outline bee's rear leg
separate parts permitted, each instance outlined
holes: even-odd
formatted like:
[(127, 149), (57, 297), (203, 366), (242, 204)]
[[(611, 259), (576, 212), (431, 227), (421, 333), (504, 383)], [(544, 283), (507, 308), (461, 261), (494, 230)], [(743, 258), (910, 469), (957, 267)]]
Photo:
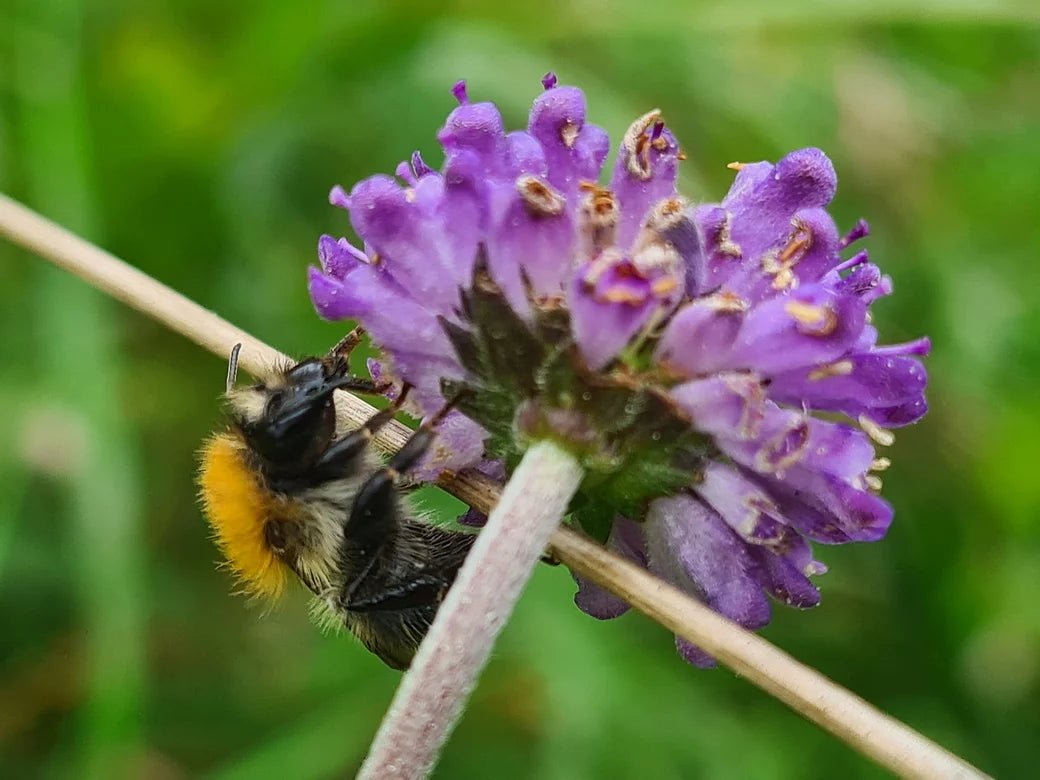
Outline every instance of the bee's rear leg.
[[(427, 418), (408, 440), (399, 452), (394, 455), (386, 466), (372, 474), (363, 484), (354, 499), (351, 513), (344, 530), (344, 540), (356, 552), (371, 560), (386, 541), (396, 531), (399, 524), (398, 492), (402, 474), (416, 464), (428, 450), (436, 435), (436, 427), (457, 401), (457, 397), (431, 417)], [(344, 597), (345, 603), (349, 603), (352, 595), (349, 591)]]

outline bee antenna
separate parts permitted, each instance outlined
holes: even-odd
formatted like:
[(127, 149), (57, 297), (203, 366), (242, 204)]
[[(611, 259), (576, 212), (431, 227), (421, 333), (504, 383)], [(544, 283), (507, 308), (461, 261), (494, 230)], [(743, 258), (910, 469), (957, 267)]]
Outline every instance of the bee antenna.
[(242, 347), (242, 343), (236, 343), (233, 347), (230, 354), (226, 382), (226, 392), (230, 392), (233, 388), (236, 382), (238, 370), (239, 356)]

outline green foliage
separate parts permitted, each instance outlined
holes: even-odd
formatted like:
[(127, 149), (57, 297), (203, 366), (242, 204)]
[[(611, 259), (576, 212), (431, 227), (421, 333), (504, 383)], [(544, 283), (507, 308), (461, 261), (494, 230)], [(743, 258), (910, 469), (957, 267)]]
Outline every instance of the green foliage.
[[(320, 232), (350, 233), (346, 218), (324, 200), (331, 185), (392, 168), (416, 146), (436, 166), (434, 134), (451, 106), (450, 83), (467, 76), (473, 99), (495, 99), (517, 127), (548, 68), (588, 92), (592, 117), (617, 138), (633, 117), (659, 106), (688, 152), (682, 190), (695, 199), (719, 198), (730, 183), (730, 160), (774, 159), (796, 146), (819, 145), (833, 157), (841, 179), (835, 214), (842, 224), (871, 219), (870, 253), (895, 280), (897, 294), (877, 307), (876, 323), (888, 340), (933, 336), (931, 416), (898, 437), (884, 491), (898, 509), (892, 532), (879, 544), (821, 549), (823, 604), (808, 614), (780, 608), (766, 634), (773, 642), (1000, 777), (1028, 777), (1040, 761), (1040, 434), (1035, 391), (1040, 379), (1040, 234), (1035, 227), (1040, 191), (1040, 37), (1035, 3), (931, 0), (732, 2), (502, 4), (479, 0), (451, 4), (197, 0), (15, 0), (0, 5), (0, 186), (286, 351), (322, 352), (344, 332), (314, 317), (303, 276)], [(233, 594), (194, 501), (194, 451), (219, 421), (222, 361), (15, 249), (0, 243), (0, 403), (0, 773), (7, 777), (339, 777), (357, 767), (398, 679), (347, 637), (324, 637), (309, 623), (301, 595), (268, 613)], [(676, 659), (666, 632), (636, 615), (601, 624), (574, 610), (566, 571), (542, 566), (501, 643), (437, 776), (523, 778), (744, 778), (881, 777), (879, 770), (728, 672), (696, 672)], [(444, 515), (458, 504), (433, 494), (424, 505)]]

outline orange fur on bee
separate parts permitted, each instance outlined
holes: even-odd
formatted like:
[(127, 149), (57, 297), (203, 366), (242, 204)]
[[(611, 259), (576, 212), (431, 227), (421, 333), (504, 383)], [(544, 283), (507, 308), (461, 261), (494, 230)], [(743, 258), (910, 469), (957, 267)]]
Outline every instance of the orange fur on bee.
[(276, 556), (266, 542), (264, 527), (267, 519), (274, 519), (277, 499), (262, 486), (256, 474), (245, 460), (246, 446), (234, 433), (216, 434), (206, 442), (201, 451), (201, 464), (199, 476), (200, 493), (203, 507), (217, 543), (245, 590), (253, 594), (271, 597), (278, 597), (285, 586), (287, 567)]

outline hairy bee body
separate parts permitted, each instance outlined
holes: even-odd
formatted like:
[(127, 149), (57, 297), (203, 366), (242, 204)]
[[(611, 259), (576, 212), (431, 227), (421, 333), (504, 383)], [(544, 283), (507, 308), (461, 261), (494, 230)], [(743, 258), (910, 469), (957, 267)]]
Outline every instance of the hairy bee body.
[(336, 354), (326, 359), (309, 359), (276, 371), (256, 385), (227, 391), (230, 430), (212, 436), (203, 447), (199, 480), (203, 506), (221, 550), (247, 592), (274, 598), (281, 593), (289, 576), (295, 576), (318, 600), (319, 611), (351, 631), (366, 647), (395, 669), (407, 668), (475, 538), (471, 535), (439, 528), (417, 518), (396, 484), (399, 474), (415, 463), (433, 442), (435, 421), (419, 429), (405, 448), (384, 467), (367, 446), (375, 430), (391, 419), (396, 407), (378, 413), (361, 429), (351, 430), (336, 415), (333, 391), (339, 387), (372, 391), (370, 382), (348, 376), (345, 357)]

